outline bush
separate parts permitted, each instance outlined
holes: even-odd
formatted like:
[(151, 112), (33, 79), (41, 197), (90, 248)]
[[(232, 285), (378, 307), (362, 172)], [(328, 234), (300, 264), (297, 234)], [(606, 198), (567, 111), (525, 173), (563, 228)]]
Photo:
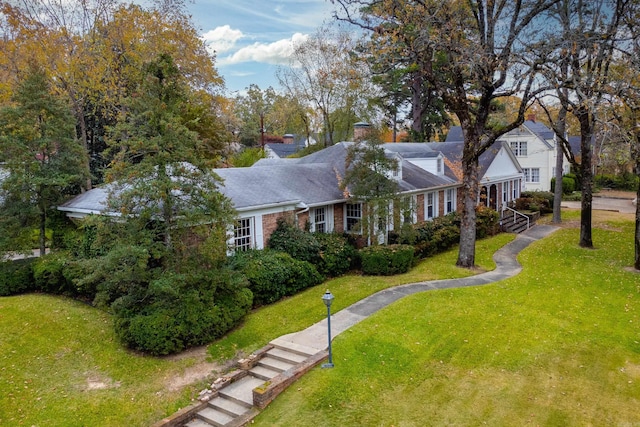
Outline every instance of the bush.
[(342, 275), (354, 267), (358, 259), (358, 254), (354, 245), (350, 243), (349, 238), (346, 236), (333, 233), (329, 234), (325, 233), (314, 233), (315, 237), (319, 244), (320, 251), (319, 252), (320, 263), (316, 264), (320, 273), (326, 276), (335, 277)]
[(538, 191), (526, 191), (521, 193), (521, 197), (516, 200), (516, 210), (523, 210), (538, 211), (542, 214), (545, 214), (553, 212), (553, 207), (554, 195), (552, 192)]
[(639, 179), (637, 175), (626, 172), (620, 175), (598, 175), (594, 177), (594, 183), (597, 188), (607, 188), (626, 191), (637, 191), (639, 183)]
[[(576, 180), (574, 176), (570, 175), (564, 175), (562, 178), (562, 192), (564, 195), (573, 193), (576, 189)], [(555, 191), (555, 176), (551, 181), (551, 192), (554, 193)]]
[(389, 245), (387, 246), (373, 246), (361, 249), (360, 253), (363, 273), (369, 275), (391, 275), (404, 273), (410, 270), (413, 263), (414, 249), (411, 245)]
[(188, 274), (169, 273), (153, 281), (149, 285), (145, 298), (148, 303), (141, 305), (138, 299), (126, 296), (113, 303), (116, 333), (128, 347), (155, 355), (165, 355), (181, 351), (189, 347), (206, 344), (223, 335), (237, 324), (252, 307), (252, 295), (245, 283), (228, 271), (223, 270)]
[(235, 254), (232, 261), (234, 268), (242, 272), (249, 282), (249, 286), (254, 296), (254, 307), (275, 302), (285, 296), (292, 295), (304, 289), (322, 283), (323, 278), (314, 266), (310, 263), (292, 258), (289, 254), (268, 249), (247, 251)]
[(476, 209), (476, 237), (480, 239), (497, 234), (499, 231), (500, 214), (496, 210), (483, 206), (478, 206)]
[(35, 287), (32, 270), (32, 265), (35, 259), (36, 258), (27, 258), (11, 261), (4, 261), (0, 262), (0, 296), (7, 296), (34, 291)]
[(320, 245), (314, 235), (310, 233), (300, 229), (295, 225), (283, 218), (279, 218), (277, 224), (277, 228), (271, 235), (268, 242), (268, 248), (287, 253), (292, 257), (297, 260), (310, 262), (316, 265), (320, 262)]
[(59, 294), (63, 294), (69, 296), (75, 296), (77, 292), (72, 282), (68, 280), (64, 273), (66, 262), (68, 255), (65, 253), (50, 253), (35, 260), (32, 267), (35, 285), (37, 289), (46, 293)]
[[(425, 221), (414, 225), (415, 233), (415, 243), (417, 257), (424, 258), (446, 250), (459, 242), (460, 234), (460, 220), (457, 213), (453, 213), (445, 216), (432, 219), (434, 220)], [(407, 242), (401, 241), (400, 243), (406, 244)]]

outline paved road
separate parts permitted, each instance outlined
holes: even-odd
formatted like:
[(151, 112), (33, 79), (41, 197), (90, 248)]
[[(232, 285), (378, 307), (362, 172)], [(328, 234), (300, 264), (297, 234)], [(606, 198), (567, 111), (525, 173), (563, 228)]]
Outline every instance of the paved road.
[[(600, 210), (617, 211), (621, 213), (636, 213), (636, 207), (630, 199), (609, 198), (603, 197), (593, 197), (593, 209)], [(577, 201), (578, 202), (562, 201), (561, 207), (565, 208), (580, 209), (581, 205), (581, 202)]]

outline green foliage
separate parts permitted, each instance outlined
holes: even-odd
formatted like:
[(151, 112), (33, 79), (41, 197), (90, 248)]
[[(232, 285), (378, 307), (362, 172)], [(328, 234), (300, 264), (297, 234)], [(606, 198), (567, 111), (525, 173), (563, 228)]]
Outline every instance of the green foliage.
[(362, 272), (367, 275), (392, 275), (406, 273), (412, 266), (414, 254), (414, 247), (409, 245), (377, 245), (364, 248), (360, 250), (361, 263), (362, 267)]
[[(415, 245), (416, 255), (421, 258), (425, 258), (444, 251), (448, 249), (459, 242), (460, 234), (460, 219), (456, 212), (445, 216), (435, 218), (429, 221), (425, 221), (414, 225), (414, 232), (411, 237), (415, 239)], [(406, 243), (402, 239), (399, 243)]]
[(234, 167), (250, 167), (259, 160), (265, 158), (265, 152), (259, 147), (248, 147), (233, 155), (230, 162)]
[(76, 291), (73, 283), (68, 280), (64, 273), (68, 256), (68, 254), (61, 252), (54, 252), (40, 257), (35, 260), (32, 265), (34, 281), (37, 289), (43, 292), (54, 294), (62, 294), (70, 296), (76, 295)]
[(476, 209), (476, 237), (480, 239), (497, 234), (499, 231), (499, 226), (500, 214), (496, 210), (483, 206), (478, 206)]
[(309, 262), (317, 266), (320, 259), (320, 245), (315, 235), (309, 232), (302, 230), (295, 225), (292, 220), (284, 218), (279, 218), (277, 222), (277, 227), (271, 235), (267, 244), (268, 248), (288, 254), (295, 259)]
[(626, 172), (620, 175), (596, 175), (594, 178), (594, 183), (597, 188), (607, 188), (628, 191), (637, 191), (640, 179), (637, 175)]
[(309, 287), (322, 283), (323, 278), (313, 265), (308, 262), (294, 259), (289, 254), (268, 249), (266, 250), (254, 250), (236, 253), (231, 261), (233, 267), (243, 273), (249, 282), (249, 286), (254, 296), (254, 307), (275, 302), (285, 296), (289, 296)]
[(538, 211), (542, 214), (545, 214), (553, 212), (553, 207), (554, 195), (552, 192), (536, 191), (525, 191), (521, 193), (521, 197), (516, 200), (516, 210), (528, 210), (536, 212)]
[(190, 274), (167, 273), (152, 281), (142, 294), (142, 300), (128, 294), (116, 300), (112, 306), (115, 316), (116, 333), (125, 344), (131, 348), (155, 355), (164, 355), (181, 351), (189, 347), (205, 344), (221, 336), (238, 323), (252, 306), (252, 294), (242, 281), (228, 271), (209, 271)]
[[(576, 189), (576, 181), (575, 176), (569, 175), (564, 175), (562, 178), (562, 191), (564, 195), (573, 193)], [(551, 181), (551, 192), (554, 193), (555, 191), (555, 176)]]
[(29, 229), (37, 230), (37, 245), (43, 253), (45, 249), (47, 217), (63, 199), (79, 185), (84, 176), (83, 151), (75, 139), (74, 119), (68, 106), (63, 99), (53, 94), (44, 71), (36, 68), (30, 68), (14, 93), (11, 105), (0, 109), (0, 158), (5, 159), (2, 168), (6, 174), (0, 182), (0, 249), (11, 250), (30, 250), (34, 247)]
[(320, 246), (319, 256), (321, 261), (317, 266), (320, 273), (329, 277), (337, 277), (345, 273), (355, 266), (355, 264), (359, 262), (358, 253), (354, 245), (350, 242), (349, 237), (341, 234), (331, 233), (315, 233), (314, 235)]
[[(234, 214), (231, 201), (219, 192), (220, 178), (210, 170), (216, 164), (211, 158), (201, 154), (207, 150), (208, 143), (184, 123), (182, 113), (189, 103), (189, 88), (183, 75), (171, 56), (164, 54), (144, 66), (144, 77), (137, 87), (138, 95), (127, 98), (126, 107), (116, 126), (110, 129), (107, 141), (113, 160), (107, 175), (109, 183), (109, 208), (127, 218), (130, 227), (122, 227), (120, 233), (114, 236), (119, 241), (139, 240), (138, 234), (153, 234), (150, 244), (161, 243), (169, 256), (163, 257), (162, 262), (166, 262), (170, 259), (180, 265), (183, 260), (178, 256), (180, 235), (187, 228), (207, 234), (213, 228), (225, 229), (233, 220)], [(203, 227), (193, 228), (193, 224), (211, 224), (210, 228)]]
[(35, 258), (26, 258), (12, 261), (10, 260), (0, 262), (0, 296), (8, 296), (33, 291), (36, 289), (33, 277), (32, 266)]

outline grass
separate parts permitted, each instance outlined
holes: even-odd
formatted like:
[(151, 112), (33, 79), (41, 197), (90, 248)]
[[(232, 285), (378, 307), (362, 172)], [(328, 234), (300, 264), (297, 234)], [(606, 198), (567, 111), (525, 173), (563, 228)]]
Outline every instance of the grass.
[[(595, 213), (594, 218), (594, 250), (578, 248), (578, 228), (563, 228), (547, 239), (535, 243), (518, 257), (524, 266), (522, 273), (512, 279), (479, 287), (427, 292), (404, 298), (336, 337), (333, 347), (335, 368), (328, 370), (316, 369), (307, 374), (274, 401), (255, 421), (255, 425), (276, 426), (316, 426), (321, 419), (323, 426), (528, 425), (564, 426), (569, 425), (640, 425), (640, 276), (625, 269), (633, 263), (633, 216)], [(566, 225), (572, 226), (578, 218), (578, 212), (565, 212)]]
[[(226, 360), (236, 356), (253, 352), (279, 336), (304, 329), (322, 319), (326, 316), (326, 309), (321, 300), (322, 295), (327, 288), (336, 296), (331, 308), (336, 312), (378, 291), (402, 284), (446, 278), (457, 278), (471, 275), (475, 273), (467, 269), (456, 267), (457, 250), (455, 249), (424, 260), (406, 274), (391, 276), (374, 276), (348, 275), (331, 280), (275, 304), (258, 309), (249, 315), (241, 325), (222, 339), (213, 344), (209, 349), (210, 355), (216, 360)], [(496, 267), (492, 259), (493, 253), (513, 239), (514, 235), (506, 234), (500, 235), (478, 241), (476, 249), (476, 265), (483, 270), (491, 270)]]
[[(60, 297), (38, 294), (0, 297), (0, 425), (52, 426), (148, 426), (188, 404), (204, 384), (196, 384), (181, 390), (172, 391), (169, 386), (172, 378), (179, 377), (197, 362), (195, 357), (169, 358), (148, 357), (125, 350), (116, 339), (109, 314), (72, 300)], [(352, 275), (336, 279), (276, 304), (255, 311), (248, 316), (244, 324), (209, 348), (212, 354), (221, 359), (234, 356), (237, 351), (247, 353), (259, 348), (282, 334), (303, 329), (325, 316), (326, 312), (320, 298), (327, 286), (337, 295), (333, 306), (339, 309), (379, 290), (399, 284), (448, 277), (462, 277), (473, 273), (454, 267), (457, 254), (455, 249), (422, 262), (407, 274), (389, 277), (367, 277)], [(478, 242), (477, 264), (486, 270), (495, 268), (490, 256), (514, 237), (510, 235), (500, 235)]]
[(137, 426), (148, 425), (188, 403), (195, 390), (170, 391), (167, 387), (167, 378), (179, 374), (194, 361), (187, 358), (178, 361), (148, 357), (126, 351), (117, 341), (109, 315), (98, 310), (69, 299), (39, 294), (0, 298), (0, 406), (0, 425), (24, 426)]

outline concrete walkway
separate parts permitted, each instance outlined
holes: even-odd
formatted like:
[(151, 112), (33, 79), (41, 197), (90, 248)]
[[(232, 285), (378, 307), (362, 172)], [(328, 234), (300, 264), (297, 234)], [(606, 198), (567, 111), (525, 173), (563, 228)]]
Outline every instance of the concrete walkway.
[[(522, 270), (521, 266), (516, 259), (517, 254), (533, 242), (543, 238), (556, 231), (558, 227), (547, 225), (537, 225), (520, 234), (511, 242), (496, 252), (493, 257), (497, 268), (488, 272), (463, 278), (412, 283), (382, 290), (331, 315), (331, 332), (333, 338), (366, 318), (370, 315), (404, 297), (412, 294), (431, 290), (482, 285), (499, 281), (515, 276)], [(302, 331), (286, 335), (273, 340), (270, 344), (286, 348), (303, 348), (321, 351), (328, 348), (327, 333), (327, 320), (324, 319)]]

